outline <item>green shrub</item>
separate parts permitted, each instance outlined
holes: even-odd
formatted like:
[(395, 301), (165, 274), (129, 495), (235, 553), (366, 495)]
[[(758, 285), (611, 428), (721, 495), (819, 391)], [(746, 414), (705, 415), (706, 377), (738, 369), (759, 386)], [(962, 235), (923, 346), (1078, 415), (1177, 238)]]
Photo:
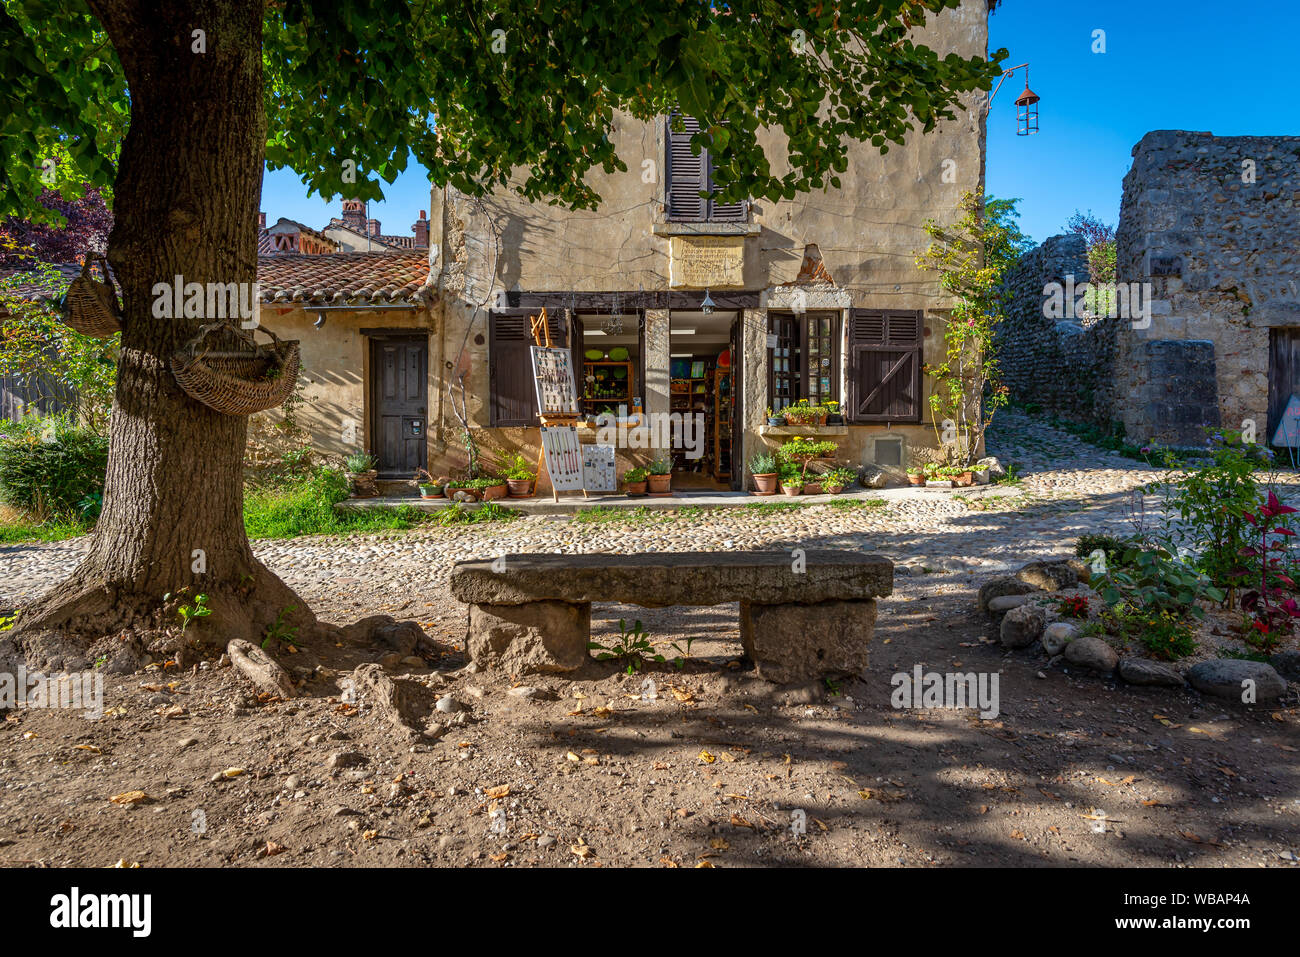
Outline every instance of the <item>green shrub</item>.
[(6, 423), (0, 426), (0, 501), (41, 518), (64, 515), (93, 520), (98, 515), (105, 478), (108, 450), (108, 438), (58, 416), (16, 425)]
[(1193, 629), (1187, 621), (1171, 612), (1152, 607), (1126, 611), (1119, 616), (1123, 635), (1137, 640), (1155, 657), (1166, 660), (1174, 660), (1193, 654), (1197, 645)]

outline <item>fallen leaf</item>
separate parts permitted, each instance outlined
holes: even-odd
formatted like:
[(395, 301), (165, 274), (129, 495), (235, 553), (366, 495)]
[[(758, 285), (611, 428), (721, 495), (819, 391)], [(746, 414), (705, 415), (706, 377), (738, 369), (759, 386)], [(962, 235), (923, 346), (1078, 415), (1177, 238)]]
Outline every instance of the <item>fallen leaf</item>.
[(699, 753), (698, 758), (701, 763), (710, 764), (714, 763), (716, 761), (716, 757), (706, 750), (703, 750)]
[(509, 795), (510, 791), (509, 785), (501, 785), (486, 789), (484, 793), (487, 798), (494, 799), (498, 799), (503, 798)]
[(131, 805), (143, 803), (151, 803), (153, 799), (148, 796), (143, 790), (133, 790), (114, 795), (109, 799), (112, 803), (116, 803), (122, 805)]

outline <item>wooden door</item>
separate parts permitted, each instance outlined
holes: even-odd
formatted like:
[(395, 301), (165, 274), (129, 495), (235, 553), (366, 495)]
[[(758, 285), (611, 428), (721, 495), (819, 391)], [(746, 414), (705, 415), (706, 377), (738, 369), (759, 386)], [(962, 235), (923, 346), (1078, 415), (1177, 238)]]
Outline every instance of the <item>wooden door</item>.
[(427, 336), (406, 338), (371, 338), (372, 426), (373, 453), (378, 459), (378, 470), (381, 478), (412, 478), (417, 469), (427, 468), (428, 345)]
[(1300, 394), (1300, 328), (1270, 328), (1268, 418), (1266, 435), (1255, 440), (1265, 446), (1271, 442), (1279, 422), (1293, 394)]

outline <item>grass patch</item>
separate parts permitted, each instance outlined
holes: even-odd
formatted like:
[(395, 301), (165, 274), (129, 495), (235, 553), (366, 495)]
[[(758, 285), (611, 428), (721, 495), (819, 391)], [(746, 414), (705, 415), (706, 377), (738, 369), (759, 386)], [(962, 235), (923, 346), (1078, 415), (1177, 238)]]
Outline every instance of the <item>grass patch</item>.
[(0, 545), (34, 542), (55, 542), (78, 537), (89, 533), (93, 527), (93, 523), (72, 515), (39, 519), (19, 510), (5, 506), (0, 506)]
[(836, 509), (847, 510), (882, 507), (886, 505), (886, 501), (882, 499), (837, 498), (825, 503), (819, 503)]
[(347, 483), (341, 473), (323, 469), (306, 477), (271, 486), (246, 491), (244, 507), (246, 531), (250, 539), (280, 539), (323, 534), (356, 534), (394, 530), (404, 530), (427, 524), (449, 527), (511, 520), (518, 517), (518, 513), (490, 501), (472, 510), (455, 503), (438, 510), (428, 511), (407, 505), (393, 507), (336, 509), (335, 505), (348, 499)]

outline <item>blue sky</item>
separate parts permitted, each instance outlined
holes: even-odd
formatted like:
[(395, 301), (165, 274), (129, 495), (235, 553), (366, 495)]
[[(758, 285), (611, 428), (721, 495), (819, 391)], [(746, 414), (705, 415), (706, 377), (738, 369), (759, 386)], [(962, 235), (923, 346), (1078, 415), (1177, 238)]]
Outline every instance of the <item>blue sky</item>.
[[(993, 195), (1020, 198), (1021, 227), (1037, 241), (1059, 232), (1075, 210), (1092, 212), (1113, 224), (1118, 219), (1123, 177), (1130, 165), (1132, 148), (1147, 131), (1157, 129), (1209, 130), (1219, 135), (1300, 135), (1300, 0), (1260, 3), (1213, 4), (1207, 0), (1006, 0), (990, 20), (990, 49), (1008, 48), (1007, 66), (1029, 61), (1031, 86), (1041, 97), (1039, 135), (1016, 137), (1014, 100), (1024, 86), (1023, 71), (1007, 81), (993, 103), (988, 126), (987, 185)], [(292, 170), (281, 170), (264, 176), (262, 207), (271, 222), (283, 215), (319, 228), (340, 211), (340, 202), (311, 197)], [(428, 209), (429, 189), (423, 170), (414, 164), (385, 190), (387, 200), (369, 206), (386, 233), (407, 234), (420, 209)], [(1105, 30), (1105, 53), (1093, 53), (1094, 30)]]

